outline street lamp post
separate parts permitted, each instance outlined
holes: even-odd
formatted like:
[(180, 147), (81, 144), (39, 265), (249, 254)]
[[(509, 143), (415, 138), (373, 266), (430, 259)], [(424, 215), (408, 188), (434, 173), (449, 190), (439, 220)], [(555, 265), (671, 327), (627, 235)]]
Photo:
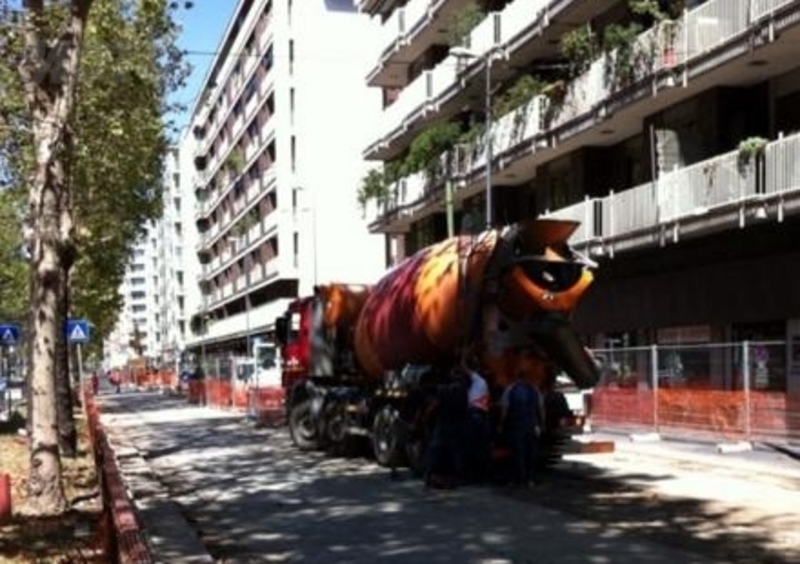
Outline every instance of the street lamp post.
[[(485, 190), (485, 220), (487, 230), (492, 228), (494, 223), (493, 212), (493, 187), (492, 183), (493, 161), (493, 129), (492, 106), (492, 67), (496, 49), (492, 48), (485, 55), (485, 90), (484, 107), (486, 118), (486, 167)], [(449, 53), (459, 59), (477, 59), (482, 57), (466, 47), (452, 47)]]

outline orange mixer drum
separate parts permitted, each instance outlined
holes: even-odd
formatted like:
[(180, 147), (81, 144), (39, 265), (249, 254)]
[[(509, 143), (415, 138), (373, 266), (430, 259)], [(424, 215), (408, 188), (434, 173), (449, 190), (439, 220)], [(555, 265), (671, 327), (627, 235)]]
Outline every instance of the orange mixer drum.
[(466, 323), (462, 288), (477, 288), (498, 236), (493, 232), (480, 237), (455, 237), (426, 248), (405, 260), (383, 277), (372, 290), (364, 305), (356, 330), (356, 351), (363, 368), (371, 375), (378, 377), (386, 370), (401, 368), (407, 364), (434, 364), (451, 360), (456, 356), (462, 329)]
[(407, 364), (435, 364), (452, 362), (467, 343), (481, 358), (492, 379), (501, 386), (522, 366), (533, 380), (541, 381), (546, 363), (560, 365), (580, 386), (589, 387), (597, 381), (596, 371), (567, 318), (592, 280), (592, 275), (584, 261), (569, 249), (566, 241), (578, 226), (576, 222), (534, 219), (500, 231), (491, 231), (475, 237), (455, 237), (424, 249), (405, 260), (381, 279), (367, 298), (357, 324), (355, 340), (356, 352), (363, 368), (377, 378), (386, 370), (401, 368)]

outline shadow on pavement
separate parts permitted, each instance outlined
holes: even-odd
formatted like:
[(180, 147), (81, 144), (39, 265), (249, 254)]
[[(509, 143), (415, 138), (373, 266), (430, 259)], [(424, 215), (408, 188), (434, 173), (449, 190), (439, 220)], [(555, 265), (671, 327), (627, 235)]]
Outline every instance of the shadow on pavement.
[(760, 523), (740, 523), (736, 510), (698, 500), (657, 496), (639, 482), (667, 478), (639, 472), (612, 476), (589, 464), (572, 463), (568, 469), (550, 471), (545, 484), (531, 490), (468, 487), (447, 491), (424, 491), (420, 482), (414, 480), (390, 481), (389, 472), (364, 459), (330, 458), (319, 452), (303, 453), (292, 447), (285, 429), (254, 429), (241, 423), (243, 417), (230, 414), (211, 414), (205, 409), (186, 406), (185, 400), (143, 394), (106, 405), (103, 412), (147, 420), (145, 425), (127, 427), (125, 433), (146, 456), (214, 557), (223, 562), (477, 562), (491, 560), (514, 562), (671, 562), (793, 562), (799, 557), (770, 547), (772, 540), (764, 531), (780, 527), (782, 516)]

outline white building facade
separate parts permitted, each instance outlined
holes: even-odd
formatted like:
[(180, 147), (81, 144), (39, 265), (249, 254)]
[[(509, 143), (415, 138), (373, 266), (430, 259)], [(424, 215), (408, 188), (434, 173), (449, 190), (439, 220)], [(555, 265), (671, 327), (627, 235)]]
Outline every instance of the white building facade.
[(368, 139), (372, 108), (377, 116), (379, 95), (363, 84), (374, 27), (356, 11), (350, 0), (328, 0), (324, 2), (274, 2), (270, 0), (240, 0), (202, 87), (191, 118), (190, 134), (184, 137), (180, 151), (193, 153), (195, 170), (191, 178), (195, 195), (196, 251), (200, 266), (192, 283), (199, 284), (200, 294), (190, 325), (189, 349), (200, 354), (213, 351), (245, 355), (255, 340), (268, 338), (275, 320), (292, 298), (312, 292), (314, 284), (334, 281), (370, 283), (378, 277), (384, 265), (382, 237), (370, 234), (356, 199), (357, 186), (367, 167), (360, 153)]
[[(387, 180), (388, 195), (372, 213), (371, 230), (388, 236), (394, 262), (458, 229), (477, 212), (481, 223), (499, 227), (526, 219), (549, 218), (581, 222), (571, 241), (574, 247), (600, 262), (598, 274), (575, 319), (593, 346), (710, 345), (721, 342), (760, 341), (773, 343), (769, 369), (759, 386), (772, 391), (800, 390), (800, 362), (795, 350), (786, 345), (800, 335), (800, 296), (785, 285), (800, 274), (800, 253), (795, 242), (800, 232), (800, 75), (795, 45), (800, 36), (800, 0), (674, 0), (649, 3), (649, 12), (630, 0), (436, 0), (357, 0), (358, 7), (382, 30), (366, 82), (384, 95), (384, 109), (363, 154), (394, 172)], [(694, 381), (703, 382), (721, 365), (734, 366), (745, 361), (706, 351), (683, 355), (692, 360)], [(421, 167), (418, 153), (410, 168), (408, 156), (419, 139), (440, 145)]]
[(124, 303), (116, 328), (104, 344), (106, 364), (110, 367), (125, 367), (130, 360), (139, 357), (139, 346), (142, 359), (153, 367), (176, 368), (185, 346), (188, 327), (187, 304), (187, 271), (196, 260), (192, 253), (186, 253), (187, 244), (191, 244), (193, 227), (192, 192), (182, 193), (180, 152), (176, 146), (169, 149), (165, 157), (162, 190), (163, 215), (157, 222), (148, 228), (146, 233), (133, 249), (131, 261), (126, 271), (124, 282), (120, 290)]

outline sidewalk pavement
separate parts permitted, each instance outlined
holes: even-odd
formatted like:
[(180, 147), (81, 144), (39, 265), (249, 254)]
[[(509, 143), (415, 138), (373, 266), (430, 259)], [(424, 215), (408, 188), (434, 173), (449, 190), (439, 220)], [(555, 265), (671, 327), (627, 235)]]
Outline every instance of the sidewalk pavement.
[[(212, 564), (214, 560), (194, 529), (187, 520), (178, 503), (174, 501), (145, 458), (147, 453), (139, 451), (129, 433), (130, 426), (137, 424), (114, 415), (115, 402), (122, 398), (116, 395), (101, 395), (97, 397), (101, 407), (101, 420), (115, 454), (120, 472), (140, 520), (155, 563), (166, 564), (177, 562), (184, 564)], [(182, 409), (187, 407), (184, 398), (163, 398), (163, 409)], [(186, 409), (182, 416), (190, 420), (199, 415), (198, 410)], [(139, 413), (137, 425), (146, 425), (146, 417)]]
[[(165, 396), (158, 400), (158, 412), (152, 412), (153, 394), (129, 393), (121, 406), (116, 400), (123, 399), (116, 395), (100, 396), (103, 423), (106, 427), (126, 483), (143, 522), (156, 562), (210, 563), (214, 561), (179, 506), (156, 476), (154, 468), (148, 460), (153, 453), (140, 451), (133, 445), (146, 434), (144, 427), (166, 420), (201, 423), (204, 419), (222, 420), (241, 425), (246, 433), (247, 419), (243, 414), (216, 411), (206, 408), (187, 406), (185, 398)], [(752, 451), (720, 453), (715, 443), (665, 439), (654, 441), (643, 441), (629, 434), (602, 429), (587, 435), (587, 439), (611, 440), (615, 442), (615, 454), (667, 459), (692, 467), (702, 467), (752, 476), (754, 480), (785, 484), (789, 481), (796, 490), (800, 490), (800, 459), (759, 444)], [(170, 445), (164, 444), (161, 449), (181, 449), (180, 444)], [(591, 463), (593, 457), (605, 455), (586, 455), (585, 461)]]
[(585, 438), (614, 441), (617, 453), (673, 460), (680, 463), (709, 467), (717, 470), (749, 475), (755, 480), (786, 484), (800, 490), (800, 448), (789, 445), (774, 445), (757, 442), (752, 443), (752, 449), (720, 449), (719, 444), (714, 442), (697, 440), (685, 440), (673, 438), (632, 434), (609, 429), (597, 429)]

